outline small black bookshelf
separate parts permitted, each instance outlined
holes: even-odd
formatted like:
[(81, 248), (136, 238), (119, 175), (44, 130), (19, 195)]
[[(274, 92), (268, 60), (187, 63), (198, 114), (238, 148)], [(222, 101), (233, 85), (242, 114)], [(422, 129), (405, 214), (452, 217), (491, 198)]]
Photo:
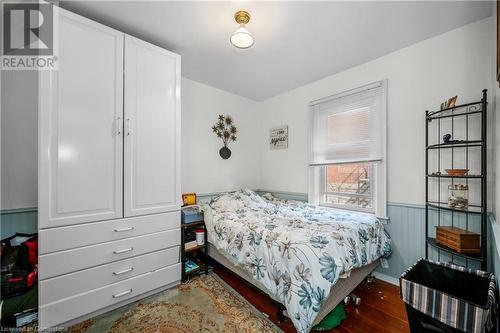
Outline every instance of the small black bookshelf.
[[(207, 235), (206, 226), (204, 221), (196, 221), (198, 222), (184, 223), (181, 224), (181, 264), (182, 262), (181, 269), (182, 269), (181, 276), (181, 281), (184, 282), (188, 281), (188, 277), (194, 274), (202, 271), (206, 274), (208, 274), (208, 242)], [(193, 239), (188, 239), (188, 234), (194, 232), (192, 231), (197, 228), (201, 228), (205, 229), (204, 238), (204, 244), (195, 246), (187, 249), (185, 244), (189, 241), (193, 241)], [(189, 271), (186, 271), (186, 259), (193, 261), (198, 267)]]
[[(431, 248), (440, 262), (445, 255), (452, 262), (459, 260), (466, 267), (479, 267), (486, 271), (487, 258), (487, 90), (483, 90), (481, 99), (475, 102), (459, 105), (436, 111), (426, 111), (426, 176), (425, 237), (426, 241), (425, 254), (428, 259)], [(435, 227), (445, 225), (460, 228), (480, 234), (481, 246), (479, 254), (469, 254), (459, 253), (452, 249), (438, 244), (435, 238)], [(450, 201), (450, 194), (457, 185), (467, 190), (467, 203), (465, 207), (454, 207)], [(469, 170), (465, 175), (450, 175), (444, 170), (458, 168)], [(451, 134), (451, 139), (444, 143), (443, 133)], [(469, 202), (473, 197), (475, 202)], [(442, 195), (448, 192), (448, 196)]]

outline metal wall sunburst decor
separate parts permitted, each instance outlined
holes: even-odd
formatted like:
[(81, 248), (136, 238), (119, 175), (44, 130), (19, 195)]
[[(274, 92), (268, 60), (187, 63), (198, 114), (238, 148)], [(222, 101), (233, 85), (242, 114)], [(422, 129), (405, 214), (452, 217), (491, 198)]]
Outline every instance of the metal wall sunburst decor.
[(230, 158), (231, 154), (231, 150), (228, 148), (228, 144), (232, 141), (236, 141), (237, 137), (236, 136), (237, 130), (236, 126), (234, 126), (232, 117), (228, 115), (224, 116), (225, 115), (218, 115), (218, 120), (216, 124), (212, 126), (212, 130), (216, 135), (217, 137), (221, 139), (223, 143), (223, 147), (219, 150), (219, 154), (221, 158), (226, 159)]

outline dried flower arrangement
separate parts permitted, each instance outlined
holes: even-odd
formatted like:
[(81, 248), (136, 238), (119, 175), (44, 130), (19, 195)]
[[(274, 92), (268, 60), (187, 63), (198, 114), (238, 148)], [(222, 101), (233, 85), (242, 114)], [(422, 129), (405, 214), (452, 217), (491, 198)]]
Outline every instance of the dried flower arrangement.
[(236, 126), (234, 126), (232, 117), (228, 115), (224, 116), (225, 115), (218, 115), (218, 120), (216, 124), (212, 126), (212, 130), (216, 135), (217, 137), (221, 139), (223, 143), (223, 147), (219, 151), (220, 156), (224, 159), (228, 159), (231, 155), (231, 151), (228, 147), (228, 144), (232, 141), (236, 141), (236, 136), (237, 130)]

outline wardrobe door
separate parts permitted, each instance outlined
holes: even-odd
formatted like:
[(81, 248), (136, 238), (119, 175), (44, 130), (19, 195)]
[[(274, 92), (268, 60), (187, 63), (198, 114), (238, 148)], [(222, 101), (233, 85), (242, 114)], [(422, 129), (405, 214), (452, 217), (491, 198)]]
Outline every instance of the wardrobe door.
[(123, 217), (122, 189), (123, 167), (123, 33), (107, 27), (59, 8), (59, 26), (54, 36), (59, 39), (59, 70), (40, 72), (39, 149), (39, 227), (44, 228)]
[(124, 162), (125, 175), (124, 180), (124, 194), (125, 216), (132, 216), (170, 211), (180, 209), (180, 56), (146, 42), (126, 35), (125, 40), (125, 79), (124, 84), (125, 100), (125, 112), (124, 133), (125, 137)]

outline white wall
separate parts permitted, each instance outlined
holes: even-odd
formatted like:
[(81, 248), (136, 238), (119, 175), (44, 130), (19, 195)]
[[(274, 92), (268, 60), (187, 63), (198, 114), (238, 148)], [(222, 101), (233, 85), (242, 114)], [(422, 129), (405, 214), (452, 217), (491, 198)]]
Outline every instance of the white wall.
[(38, 96), (37, 73), (33, 71), (2, 71), (1, 76), (1, 182), (1, 209), (33, 208), (37, 206), (37, 114)]
[[(260, 175), (259, 151), (258, 138), (260, 119), (260, 115), (257, 102), (184, 78), (182, 78), (182, 87), (182, 192), (194, 192), (201, 194), (245, 188), (258, 188)], [(224, 160), (220, 157), (218, 152), (222, 145), (222, 141), (215, 136), (211, 129), (212, 125), (217, 121), (217, 114), (231, 115), (238, 130), (237, 141), (230, 143), (229, 147), (233, 154), (228, 160)]]
[[(423, 204), (425, 199), (424, 175), (425, 171), (425, 129), (424, 110), (429, 109), (437, 109), (442, 101), (454, 95), (459, 95), (458, 103), (480, 100), (481, 90), (487, 88), (491, 94), (492, 83), (491, 76), (494, 61), (491, 53), (485, 50), (491, 49), (491, 32), (494, 28), (492, 17), (432, 38), (377, 59), (296, 89), (262, 102), (261, 151), (261, 189), (305, 193), (308, 189), (308, 115), (310, 111), (307, 105), (310, 101), (383, 79), (388, 79), (388, 202)], [(269, 128), (280, 125), (289, 125), (289, 150), (270, 150), (267, 141)]]

